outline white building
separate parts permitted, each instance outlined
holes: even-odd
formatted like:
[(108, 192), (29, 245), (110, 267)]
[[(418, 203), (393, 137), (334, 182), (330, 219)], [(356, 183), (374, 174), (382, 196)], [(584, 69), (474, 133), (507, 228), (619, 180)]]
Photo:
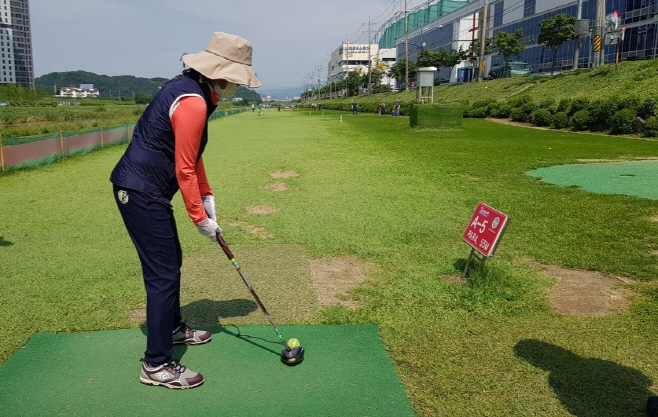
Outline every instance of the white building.
[[(341, 44), (341, 46), (332, 52), (330, 60), (327, 67), (327, 83), (336, 83), (346, 78), (349, 72), (358, 72), (360, 76), (367, 74), (369, 69), (378, 67), (386, 72), (389, 67), (396, 61), (395, 48), (385, 49), (379, 49), (378, 44), (355, 44), (347, 42)], [(382, 80), (382, 84), (387, 84), (394, 86), (391, 79), (386, 77)]]
[(79, 88), (74, 86), (64, 87), (61, 88), (57, 97), (74, 98), (100, 97), (100, 93), (98, 89), (93, 87), (93, 84), (82, 84)]

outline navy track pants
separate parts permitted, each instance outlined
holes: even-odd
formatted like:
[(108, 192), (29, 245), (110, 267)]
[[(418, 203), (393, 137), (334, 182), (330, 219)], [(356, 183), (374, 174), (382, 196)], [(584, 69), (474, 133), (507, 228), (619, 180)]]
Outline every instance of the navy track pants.
[(182, 323), (180, 308), (180, 283), (182, 260), (182, 253), (171, 203), (165, 197), (157, 198), (149, 197), (137, 191), (122, 188), (114, 185), (114, 197), (126, 227), (139, 256), (142, 268), (147, 301), (146, 313), (147, 335), (147, 347), (144, 360), (152, 364), (161, 364), (169, 361), (173, 354), (172, 332)]

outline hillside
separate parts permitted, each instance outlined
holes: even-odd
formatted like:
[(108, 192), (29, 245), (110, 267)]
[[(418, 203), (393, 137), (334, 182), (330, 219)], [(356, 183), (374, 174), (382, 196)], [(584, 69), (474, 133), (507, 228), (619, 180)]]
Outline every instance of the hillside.
[(99, 89), (102, 97), (132, 97), (133, 93), (138, 94), (154, 95), (158, 91), (158, 86), (167, 80), (166, 78), (142, 78), (129, 75), (115, 76), (99, 75), (94, 73), (83, 71), (70, 71), (66, 72), (55, 72), (44, 75), (35, 79), (35, 87), (47, 91), (59, 91), (60, 87), (77, 86), (84, 84), (93, 84), (95, 88)]
[[(94, 73), (83, 71), (69, 71), (67, 72), (55, 72), (44, 75), (35, 79), (35, 88), (51, 92), (58, 91), (61, 87), (74, 86), (79, 86), (82, 84), (93, 84), (95, 88), (99, 89), (102, 98), (119, 97), (132, 98), (134, 94), (155, 95), (160, 85), (167, 81), (167, 78), (142, 78), (129, 75), (115, 76), (99, 75)], [(241, 87), (236, 96), (240, 96), (246, 101), (260, 101), (260, 95), (254, 91), (245, 87)]]
[[(598, 99), (634, 97), (640, 99), (653, 95), (658, 95), (658, 59), (646, 61), (623, 61), (616, 67), (612, 64), (589, 70), (581, 70), (566, 72), (555, 75), (533, 75), (524, 77), (488, 80), (479, 83), (475, 82), (444, 85), (434, 87), (434, 102), (465, 102), (472, 103), (478, 100), (494, 99), (500, 101), (519, 95), (528, 95), (538, 102), (548, 99), (559, 100), (569, 98), (587, 97), (591, 100)], [(352, 98), (358, 102), (360, 109), (366, 111), (375, 110), (378, 103), (385, 99), (389, 107), (399, 98), (403, 104), (403, 108), (416, 101), (416, 90), (377, 94), (324, 101), (328, 108), (338, 108), (342, 102), (344, 110), (348, 108)]]

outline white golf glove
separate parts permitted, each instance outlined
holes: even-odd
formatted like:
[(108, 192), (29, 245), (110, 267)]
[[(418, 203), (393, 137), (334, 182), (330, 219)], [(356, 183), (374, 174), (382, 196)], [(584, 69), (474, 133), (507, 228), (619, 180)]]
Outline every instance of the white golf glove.
[(208, 217), (207, 219), (199, 223), (197, 227), (200, 234), (204, 236), (208, 237), (213, 241), (217, 240), (216, 234), (219, 233), (221, 234), (222, 230), (219, 226), (216, 221)]
[(216, 222), (217, 220), (216, 216), (216, 212), (215, 199), (213, 195), (209, 195), (205, 196), (201, 196), (203, 206), (208, 217)]

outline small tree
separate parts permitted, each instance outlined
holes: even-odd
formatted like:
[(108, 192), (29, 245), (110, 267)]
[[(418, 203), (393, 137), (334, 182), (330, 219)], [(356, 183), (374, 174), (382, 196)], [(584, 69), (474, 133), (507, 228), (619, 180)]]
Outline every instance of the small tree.
[[(466, 58), (473, 64), (478, 63), (485, 58), (480, 56), (481, 50), (481, 42), (480, 38), (479, 38), (472, 41), (466, 53)], [(491, 38), (485, 38), (485, 46), (484, 55), (490, 55), (494, 49)], [(475, 79), (479, 78), (479, 65), (475, 65), (474, 68), (473, 78)]]
[(575, 35), (575, 27), (576, 17), (568, 15), (565, 13), (555, 15), (549, 19), (545, 19), (540, 22), (540, 34), (538, 38), (538, 42), (551, 49), (552, 55), (551, 75), (553, 75), (559, 46), (568, 40), (573, 39)]
[(362, 84), (362, 76), (359, 71), (352, 71), (347, 74), (345, 80), (345, 84), (348, 96), (358, 95), (359, 88)]
[(518, 56), (525, 48), (525, 44), (519, 40), (523, 37), (523, 33), (522, 29), (518, 29), (515, 33), (509, 33), (501, 31), (495, 34), (492, 39), (495, 44), (494, 47), (503, 58), (505, 64), (509, 61), (511, 56)]
[(439, 69), (443, 67), (451, 68), (467, 58), (467, 52), (461, 49), (457, 50), (452, 49), (449, 53), (443, 50), (435, 51), (424, 50), (420, 52), (417, 62), (417, 67), (426, 67), (431, 66), (436, 67)]
[[(405, 79), (406, 73), (406, 60), (404, 59), (397, 62), (391, 66), (388, 72), (388, 77), (394, 78), (398, 80)], [(409, 61), (408, 66), (409, 78), (411, 79), (415, 78), (416, 70), (416, 65), (413, 61)]]

